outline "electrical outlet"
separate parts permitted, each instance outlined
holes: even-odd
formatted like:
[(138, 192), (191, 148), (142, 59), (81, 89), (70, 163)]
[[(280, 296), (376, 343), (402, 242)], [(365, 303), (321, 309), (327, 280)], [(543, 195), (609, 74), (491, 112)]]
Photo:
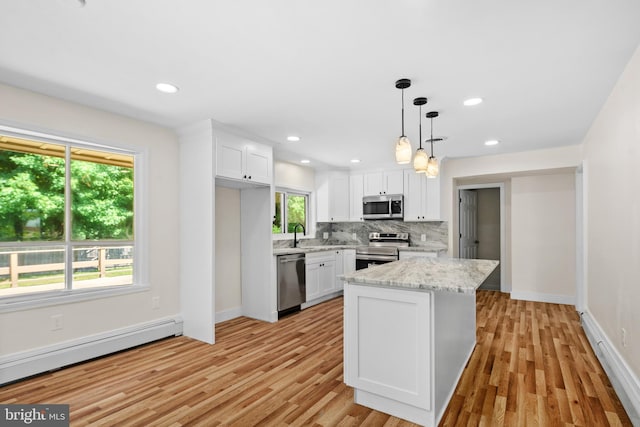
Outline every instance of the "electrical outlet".
[(329, 237), (329, 233), (327, 232), (323, 232), (323, 239), (328, 239)]
[(151, 301), (152, 309), (159, 309), (160, 307), (160, 297), (158, 296), (154, 296)]
[(421, 234), (421, 241), (424, 242), (426, 241), (426, 234)]
[(357, 240), (357, 233), (352, 233), (352, 238), (353, 240)]
[(51, 315), (51, 329), (52, 331), (61, 330), (63, 329), (63, 315), (59, 314), (55, 315)]
[(621, 333), (622, 343), (623, 347), (627, 347), (628, 344), (627, 339), (627, 333), (625, 328), (621, 328)]

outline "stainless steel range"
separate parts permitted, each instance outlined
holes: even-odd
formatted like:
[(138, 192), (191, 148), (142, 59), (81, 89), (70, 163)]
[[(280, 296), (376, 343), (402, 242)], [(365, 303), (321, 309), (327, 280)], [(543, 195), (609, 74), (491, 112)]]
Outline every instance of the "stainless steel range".
[(382, 264), (398, 260), (399, 248), (405, 247), (409, 246), (409, 233), (383, 233), (373, 232), (369, 234), (369, 246), (360, 246), (356, 248), (356, 270), (367, 268), (372, 265)]

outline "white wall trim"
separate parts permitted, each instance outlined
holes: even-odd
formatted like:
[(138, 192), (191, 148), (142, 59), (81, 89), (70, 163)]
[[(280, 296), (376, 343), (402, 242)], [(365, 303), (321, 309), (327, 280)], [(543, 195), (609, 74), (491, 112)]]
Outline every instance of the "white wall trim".
[(301, 308), (302, 310), (332, 299), (340, 296), (343, 295), (343, 290), (339, 290), (331, 293), (306, 302), (301, 304)]
[(519, 300), (523, 300), (548, 303), (562, 304), (571, 305), (575, 305), (575, 296), (566, 295), (548, 294), (532, 292), (512, 291), (510, 295), (511, 295), (511, 299)]
[(634, 426), (640, 426), (640, 381), (627, 364), (618, 352), (616, 348), (589, 311), (587, 310), (582, 313), (582, 324), (588, 339), (596, 355), (607, 374), (615, 390)]
[(243, 316), (242, 307), (240, 306), (216, 312), (215, 315), (215, 324)]
[(98, 334), (88, 336), (32, 350), (5, 355), (0, 357), (0, 384), (15, 381), (26, 377), (105, 355), (170, 336), (182, 335), (182, 320), (179, 316), (175, 316), (135, 325)]

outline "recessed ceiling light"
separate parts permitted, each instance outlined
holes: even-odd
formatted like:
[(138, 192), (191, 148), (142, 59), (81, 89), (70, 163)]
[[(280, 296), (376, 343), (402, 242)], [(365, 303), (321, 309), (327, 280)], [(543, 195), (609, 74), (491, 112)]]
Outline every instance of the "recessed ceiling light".
[(176, 86), (172, 84), (166, 83), (159, 83), (157, 84), (156, 85), (156, 89), (162, 92), (167, 93), (174, 93), (178, 92), (179, 88)]
[(488, 140), (483, 143), (487, 146), (491, 146), (496, 145), (500, 142), (497, 140)]
[(296, 142), (300, 141), (300, 138), (301, 137), (292, 135), (287, 137), (287, 141), (292, 142)]
[(304, 159), (300, 161), (300, 163), (307, 164), (311, 163), (310, 162), (310, 160), (306, 159)]
[(358, 159), (351, 159), (350, 162), (353, 163), (360, 163), (360, 160)]
[(467, 99), (462, 103), (466, 106), (474, 106), (479, 104), (483, 102), (482, 98), (471, 98)]

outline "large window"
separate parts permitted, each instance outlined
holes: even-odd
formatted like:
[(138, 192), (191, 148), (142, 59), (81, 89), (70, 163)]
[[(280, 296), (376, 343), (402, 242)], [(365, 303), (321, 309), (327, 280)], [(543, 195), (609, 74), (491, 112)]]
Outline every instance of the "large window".
[(273, 234), (279, 234), (294, 233), (294, 228), (298, 226), (297, 232), (304, 235), (302, 227), (307, 230), (308, 206), (308, 194), (290, 191), (281, 190), (275, 192), (275, 218), (273, 222), (272, 230)]
[(0, 133), (0, 298), (14, 297), (49, 291), (54, 292), (133, 285), (134, 281), (134, 155), (120, 150), (93, 147), (64, 141), (60, 143), (28, 139)]

